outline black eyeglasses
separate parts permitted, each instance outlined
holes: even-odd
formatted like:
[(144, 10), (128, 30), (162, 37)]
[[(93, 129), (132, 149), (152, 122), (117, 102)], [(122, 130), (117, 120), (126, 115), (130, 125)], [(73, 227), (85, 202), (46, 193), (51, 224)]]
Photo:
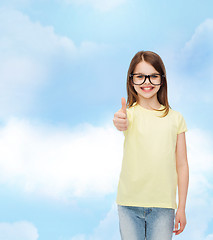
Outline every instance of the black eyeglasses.
[(162, 78), (166, 76), (164, 75), (158, 74), (146, 75), (138, 73), (133, 73), (128, 76), (132, 79), (133, 84), (138, 85), (142, 85), (146, 80), (146, 78), (148, 78), (150, 83), (153, 85), (161, 85), (162, 83)]

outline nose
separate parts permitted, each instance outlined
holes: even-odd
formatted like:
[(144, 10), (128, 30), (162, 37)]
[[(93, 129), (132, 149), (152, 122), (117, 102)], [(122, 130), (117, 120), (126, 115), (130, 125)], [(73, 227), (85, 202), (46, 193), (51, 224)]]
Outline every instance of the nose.
[(149, 76), (145, 76), (145, 80), (144, 85), (147, 81), (148, 85), (150, 83), (149, 78)]

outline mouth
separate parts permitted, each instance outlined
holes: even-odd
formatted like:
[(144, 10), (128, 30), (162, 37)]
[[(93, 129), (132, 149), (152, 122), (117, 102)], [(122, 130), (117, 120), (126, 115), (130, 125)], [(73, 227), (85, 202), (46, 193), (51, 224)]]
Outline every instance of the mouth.
[(150, 92), (155, 88), (153, 87), (141, 87), (141, 89), (145, 92)]

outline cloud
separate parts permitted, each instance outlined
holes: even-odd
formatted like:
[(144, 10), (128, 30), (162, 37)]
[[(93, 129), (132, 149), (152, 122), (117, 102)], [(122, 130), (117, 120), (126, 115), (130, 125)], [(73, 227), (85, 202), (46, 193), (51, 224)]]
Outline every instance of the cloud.
[[(70, 202), (74, 198), (82, 198), (113, 193), (116, 189), (121, 160), (122, 146), (122, 134), (118, 135), (112, 127), (107, 124), (101, 127), (95, 127), (89, 124), (80, 125), (72, 129), (66, 126), (53, 127), (31, 122), (25, 119), (11, 118), (0, 130), (0, 183), (4, 183), (13, 188), (17, 188), (29, 194), (37, 194), (41, 196)], [(1, 64), (0, 71), (1, 77), (1, 97), (7, 102), (0, 101), (3, 114), (8, 109), (17, 107), (26, 109), (33, 100), (36, 90), (48, 79), (47, 75), (51, 69), (51, 57), (61, 56), (70, 60), (77, 58), (79, 52), (81, 57), (85, 56), (85, 50), (94, 51), (100, 47), (93, 43), (82, 43), (78, 49), (69, 38), (56, 35), (52, 27), (44, 27), (39, 22), (34, 23), (25, 15), (17, 11), (1, 11), (0, 16), (1, 23), (0, 48), (2, 54), (0, 58)], [(179, 235), (179, 239), (194, 239), (198, 240), (205, 239), (208, 224), (213, 219), (209, 209), (213, 209), (212, 182), (213, 163), (212, 144), (212, 139), (208, 132), (197, 129), (192, 129), (187, 133), (188, 153), (190, 171), (189, 192), (187, 202), (187, 225), (185, 231)], [(208, 50), (212, 51), (212, 21), (208, 20), (201, 24), (196, 30), (190, 41), (186, 44), (181, 53), (180, 64), (182, 59), (185, 66), (192, 66), (194, 70), (201, 68), (201, 75), (205, 69), (210, 69), (210, 78), (212, 73), (210, 68), (211, 56), (208, 56)], [(202, 63), (200, 58), (195, 55), (197, 49), (207, 62)], [(76, 239), (86, 239), (86, 234), (76, 235)], [(193, 87), (192, 80), (187, 77), (185, 80), (190, 79), (188, 86)], [(213, 238), (211, 234), (206, 237), (207, 240)], [(195, 95), (196, 87), (191, 93)], [(191, 96), (188, 90), (185, 95)], [(210, 85), (206, 85), (210, 91)], [(187, 84), (183, 87), (187, 89)]]
[[(168, 58), (168, 62), (167, 66), (170, 72), (169, 75), (171, 83), (171, 95), (175, 102), (178, 98), (179, 100), (187, 102), (191, 104), (196, 104), (199, 96), (199, 101), (207, 104), (211, 105), (213, 101), (212, 93), (213, 85), (213, 70), (212, 66), (213, 58), (213, 19), (208, 18), (199, 25), (196, 28), (193, 34), (188, 41), (186, 41), (183, 47), (176, 52), (171, 53), (167, 52)], [(200, 90), (202, 86), (202, 91)]]
[(183, 54), (185, 58), (182, 58), (183, 62), (183, 64), (187, 64), (187, 67), (190, 67), (190, 69), (194, 69), (194, 71), (199, 71), (204, 68), (210, 68), (210, 62), (212, 62), (213, 58), (212, 51), (213, 53), (213, 19), (208, 18), (210, 19), (207, 19), (203, 22), (196, 28), (194, 33), (189, 41), (186, 42), (184, 46), (181, 50), (181, 54)]
[(44, 67), (33, 59), (28, 57), (9, 56), (11, 57), (5, 57), (0, 60), (0, 72), (1, 76), (0, 87), (0, 96), (1, 94), (0, 108), (1, 110), (0, 117), (3, 118), (11, 114), (27, 112), (33, 102), (36, 92), (38, 88), (42, 83), (46, 75), (46, 71)]
[(7, 124), (0, 129), (0, 183), (4, 183), (13, 188), (17, 188), (24, 192), (54, 199), (70, 202), (75, 198), (95, 197), (112, 193), (116, 190), (122, 155), (122, 141), (123, 137), (122, 133), (116, 134), (115, 130), (108, 124), (102, 127), (95, 127), (89, 124), (82, 124), (72, 129), (65, 126), (53, 127), (44, 125), (37, 123), (31, 123), (25, 119), (19, 120), (13, 117)]
[(81, 234), (77, 234), (77, 235), (72, 237), (70, 240), (109, 240), (107, 239), (115, 240), (120, 239), (119, 226), (117, 209), (117, 205), (114, 203), (104, 219), (100, 221), (99, 225), (96, 227), (90, 235)]
[(0, 59), (0, 73), (1, 77), (0, 86), (0, 93), (1, 97), (0, 106), (1, 110), (0, 117), (3, 118), (12, 114), (27, 112), (32, 105), (39, 88), (45, 85), (48, 81), (48, 75), (51, 70), (51, 57), (57, 56), (57, 53), (64, 54), (64, 53), (72, 55), (76, 52), (76, 48), (71, 40), (65, 37), (58, 36), (54, 33), (54, 29), (50, 26), (44, 27), (38, 22), (33, 22), (25, 15), (18, 11), (5, 8), (0, 8), (0, 50), (1, 54)]
[(36, 228), (32, 223), (25, 221), (20, 221), (18, 222), (10, 223), (0, 222), (0, 235), (2, 240), (15, 240), (13, 239), (20, 240), (37, 240), (39, 236)]
[(106, 44), (98, 44), (94, 42), (83, 40), (78, 48), (73, 41), (69, 38), (65, 36), (61, 36), (56, 34), (53, 26), (44, 26), (38, 21), (32, 21), (28, 16), (24, 14), (19, 11), (6, 8), (2, 7), (0, 10), (0, 47), (1, 55), (9, 57), (15, 55), (29, 57), (34, 59), (43, 64), (47, 66), (52, 63), (52, 59), (56, 59), (58, 57), (63, 57), (70, 61), (79, 61), (82, 57), (91, 59), (91, 53), (97, 54), (103, 49), (107, 50), (109, 46)]
[(57, 35), (54, 30), (53, 26), (44, 26), (38, 21), (33, 21), (26, 15), (17, 10), (13, 10), (8, 8), (2, 7), (4, 8), (0, 8), (0, 19), (4, 24), (0, 24), (1, 36), (1, 51), (8, 56), (12, 55), (15, 53), (20, 55), (29, 56), (41, 60), (46, 60), (44, 62), (51, 57), (55, 56), (56, 54), (62, 52), (71, 55), (76, 54), (77, 48), (71, 39), (67, 37)]
[(106, 12), (112, 10), (113, 10), (117, 7), (125, 3), (127, 1), (125, 0), (63, 0), (68, 4), (75, 4), (79, 6), (82, 5), (89, 5), (93, 7), (95, 9), (102, 12)]
[[(103, 125), (103, 127), (95, 127), (89, 124), (82, 124), (74, 128), (70, 128), (66, 126), (57, 126), (59, 127), (46, 126), (39, 123), (13, 118), (4, 126), (0, 129), (0, 183), (4, 183), (11, 188), (17, 188), (26, 194), (62, 201), (65, 203), (71, 203), (76, 199), (85, 199), (92, 197), (104, 196), (115, 192), (117, 188), (119, 173), (121, 169), (122, 153), (122, 145), (123, 135), (108, 123)], [(212, 177), (213, 167), (212, 138), (209, 133), (199, 129), (193, 128), (186, 134), (189, 167), (190, 173), (189, 186), (186, 209), (187, 219), (187, 225), (184, 231), (179, 238), (200, 240), (205, 238), (209, 222), (213, 219), (210, 209), (213, 209), (213, 181)], [(115, 216), (115, 207), (112, 211), (106, 219), (88, 236), (83, 233), (78, 234), (71, 240), (90, 239), (105, 239), (101, 233), (105, 231), (109, 233), (111, 239), (119, 233), (117, 227), (112, 231), (108, 231), (117, 220), (110, 216)]]
[(205, 239), (206, 240), (213, 240), (213, 234), (209, 234)]
[[(177, 237), (181, 240), (187, 239), (204, 240), (211, 240), (213, 235), (207, 232), (210, 223), (213, 219), (210, 209), (213, 209), (213, 180), (212, 176), (213, 168), (213, 158), (212, 147), (213, 141), (211, 135), (207, 132), (197, 128), (195, 128), (188, 131), (186, 136), (189, 167), (189, 185), (186, 206), (186, 214), (187, 224), (183, 232)], [(119, 221), (117, 211), (117, 207), (115, 203), (113, 203), (112, 207), (104, 220), (100, 221), (99, 225), (89, 234), (80, 233), (72, 237), (70, 240), (92, 240), (97, 239), (101, 240), (110, 239), (119, 239)], [(178, 194), (177, 196), (177, 202), (178, 200)]]
[(74, 68), (83, 61), (90, 61), (98, 55), (103, 54), (108, 47), (106, 44), (98, 44), (88, 41), (83, 41), (78, 48), (71, 39), (65, 36), (61, 36), (56, 34), (52, 26), (43, 26), (40, 22), (36, 21), (33, 22), (28, 16), (19, 11), (10, 9), (3, 6), (0, 10), (0, 73), (1, 77), (0, 84), (0, 110), (1, 108), (0, 118), (6, 119), (13, 115), (23, 114), (32, 111), (32, 108), (36, 102), (37, 95), (40, 91), (43, 88), (50, 84), (55, 79), (60, 78), (66, 69), (66, 74), (72, 76)]
[(10, 7), (12, 8), (17, 7), (15, 8), (25, 7), (29, 6), (32, 1), (33, 0), (12, 0), (8, 1), (6, 0), (2, 0), (0, 4), (0, 5)]
[(189, 185), (186, 206), (186, 212), (187, 224), (185, 230), (178, 236), (180, 240), (185, 239), (193, 239), (197, 240), (208, 239), (207, 235), (208, 235), (207, 231), (209, 223), (213, 220), (213, 217), (210, 209), (213, 209), (213, 180), (212, 175), (213, 169), (212, 136), (206, 131), (200, 129), (196, 128), (189, 131), (186, 136), (187, 142), (187, 148), (189, 167)]

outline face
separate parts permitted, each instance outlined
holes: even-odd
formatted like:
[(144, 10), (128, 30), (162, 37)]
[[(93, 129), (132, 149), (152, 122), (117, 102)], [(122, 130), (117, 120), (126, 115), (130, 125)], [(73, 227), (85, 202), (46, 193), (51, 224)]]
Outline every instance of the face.
[[(132, 83), (133, 86), (138, 95), (139, 99), (140, 99), (147, 98), (145, 99), (156, 97), (157, 99), (157, 93), (160, 88), (160, 85), (153, 85), (150, 83), (148, 78), (146, 78), (146, 81), (141, 85), (136, 85)], [(158, 73), (159, 74), (154, 67), (150, 64), (144, 61), (143, 61), (139, 63), (138, 63), (135, 68), (134, 73), (141, 73), (146, 75), (150, 75), (154, 73)], [(152, 87), (152, 89), (150, 90), (142, 89), (145, 87)]]

